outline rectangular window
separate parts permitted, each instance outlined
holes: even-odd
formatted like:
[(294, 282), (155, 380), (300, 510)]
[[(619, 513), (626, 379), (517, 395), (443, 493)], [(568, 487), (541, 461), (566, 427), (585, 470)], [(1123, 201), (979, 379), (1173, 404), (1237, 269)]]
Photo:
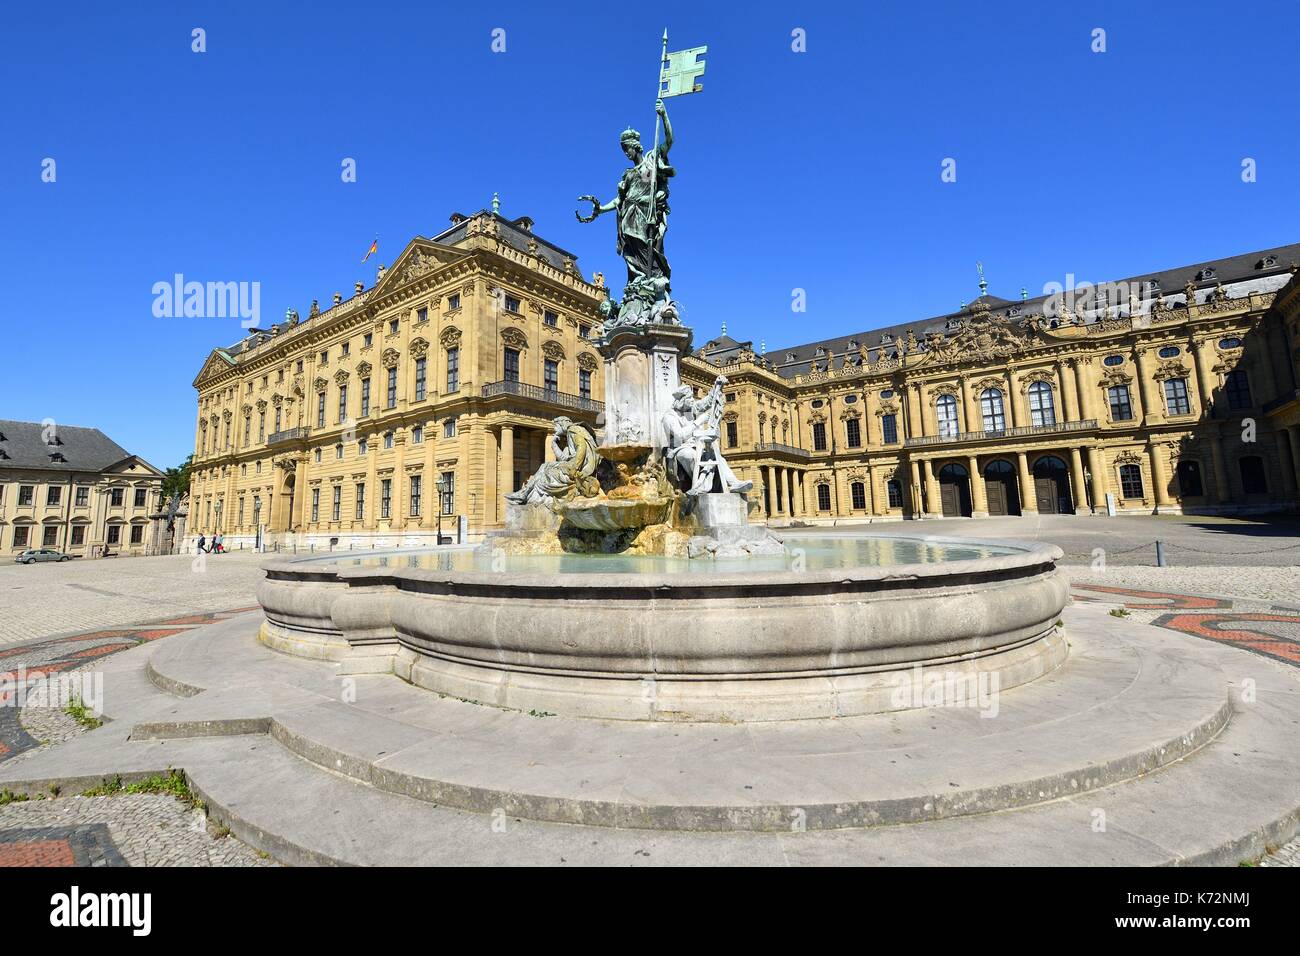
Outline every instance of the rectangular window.
[(519, 382), (519, 364), (520, 352), (515, 349), (507, 348), (504, 350), (503, 363), (503, 377), (506, 382)]
[(361, 379), (361, 401), (360, 416), (365, 417), (369, 415), (370, 411), (370, 397), (371, 379), (368, 377)]
[(544, 322), (547, 326), (554, 327), (558, 326), (558, 316), (555, 312), (548, 310), (544, 310)]
[(61, 502), (61, 498), (62, 486), (47, 486), (47, 506), (58, 506)]
[(338, 422), (341, 424), (347, 421), (347, 405), (348, 389), (346, 385), (339, 385), (338, 410)]
[(245, 415), (244, 419), (243, 434), (243, 443), (246, 447), (250, 443), (251, 429), (251, 415)]
[(423, 323), (427, 321), (428, 317), (428, 311), (426, 307), (421, 307), (416, 310), (416, 317), (417, 323)]
[(865, 510), (866, 506), (865, 485), (863, 482), (853, 482), (851, 485), (851, 494), (852, 508), (856, 510)]
[(147, 489), (137, 488), (134, 492), (134, 506), (138, 508), (146, 506), (147, 496)]
[(423, 442), (423, 427), (417, 425), (412, 428), (412, 444), (418, 444)]
[(363, 348), (370, 348), (373, 343), (373, 333), (366, 333), (363, 338)]
[(848, 447), (853, 448), (857, 448), (861, 447), (861, 443), (860, 420), (856, 418), (851, 418), (846, 421), (846, 438)]
[(446, 471), (441, 474), (442, 484), (440, 493), (441, 501), (441, 509), (443, 515), (450, 515), (454, 513), (454, 472)]
[(329, 358), (329, 354), (328, 350), (324, 350), (319, 353), (319, 363), (323, 365), (328, 363)]
[(516, 297), (509, 294), (506, 294), (504, 298), (504, 307), (506, 311), (513, 313), (518, 313), (520, 310), (520, 300)]
[(421, 499), (422, 476), (415, 475), (410, 477), (410, 491), (409, 514), (413, 517), (420, 517)]
[(364, 520), (365, 504), (365, 491), (366, 487), (364, 483), (357, 483), (355, 486), (355, 516), (356, 520)]
[(130, 535), (130, 543), (134, 545), (142, 544), (143, 540), (144, 525), (132, 525)]
[(79, 524), (72, 527), (71, 536), (71, 546), (76, 547), (84, 546), (86, 526)]
[(18, 500), (18, 506), (29, 506), (33, 504), (34, 486), (30, 485), (22, 485), (19, 487)]
[(317, 415), (317, 428), (325, 428), (326, 402), (326, 393), (322, 391), (318, 392)]
[(390, 431), (385, 433), (383, 437), (383, 447), (386, 449), (392, 449), (394, 446), (394, 433)]
[(347, 357), (350, 353), (350, 343), (344, 342), (341, 347), (341, 352), (342, 356)]
[(340, 443), (336, 445), (336, 460), (342, 460), (344, 456), (344, 445)]
[(443, 428), (443, 438), (453, 438), (456, 434), (456, 420), (453, 418), (449, 418), (444, 421)]
[(341, 517), (341, 499), (342, 489), (341, 485), (335, 485), (332, 490), (332, 521), (339, 521)]
[(240, 496), (238, 503), (238, 516), (237, 527), (242, 528), (244, 527), (245, 510), (245, 499)]
[[(831, 495), (830, 486), (826, 484), (819, 484), (817, 487), (817, 495), (818, 509), (822, 511), (829, 511), (831, 507)], [(778, 495), (779, 493), (779, 485), (778, 487)]]
[(24, 548), (28, 545), (30, 528), (29, 526), (22, 525), (15, 527), (14, 532), (13, 544), (17, 548)]
[(1190, 407), (1185, 378), (1175, 378), (1164, 381), (1164, 392), (1168, 415), (1175, 415), (1190, 414)]
[[(282, 408), (277, 406), (275, 409), (275, 416), (274, 420), (275, 424), (275, 432), (280, 432), (282, 425)], [(264, 412), (263, 414), (263, 420), (264, 418)]]
[(121, 539), (120, 533), (121, 529), (121, 525), (109, 525), (106, 530), (106, 543), (110, 545), (119, 544)]
[(544, 386), (547, 391), (553, 393), (558, 391), (558, 361), (551, 359), (544, 360)]
[(360, 438), (357, 443), (358, 453), (359, 456), (365, 456), (368, 451), (368, 440), (365, 438)]
[(902, 487), (900, 482), (895, 479), (890, 479), (887, 483), (887, 489), (888, 503), (890, 508), (901, 508), (903, 504)]
[(311, 521), (315, 524), (319, 519), (319, 508), (320, 488), (312, 488)]
[(1228, 373), (1225, 379), (1225, 389), (1230, 409), (1236, 410), (1252, 408), (1253, 404), (1247, 373), (1243, 370), (1238, 369)]
[(390, 517), (391, 507), (391, 492), (392, 480), (386, 478), (381, 481), (381, 518), (386, 519)]
[(591, 372), (582, 368), (579, 372), (579, 391), (580, 397), (587, 399), (591, 399)]
[(397, 367), (392, 367), (387, 370), (387, 389), (386, 404), (389, 409), (395, 408), (397, 401)]
[(1119, 470), (1121, 489), (1123, 497), (1139, 499), (1143, 497), (1143, 486), (1140, 466), (1133, 464), (1121, 465)]
[[(265, 412), (259, 412), (259, 420), (258, 441), (261, 442), (265, 441), (266, 436), (265, 431)], [(277, 408), (277, 415), (279, 411)]]
[(89, 488), (84, 486), (76, 488), (75, 501), (75, 507), (84, 507), (88, 506)]
[(1128, 385), (1119, 385), (1108, 388), (1108, 396), (1111, 418), (1113, 422), (1128, 421), (1133, 420), (1133, 414), (1129, 389)]
[(415, 400), (420, 401), (424, 400), (426, 395), (426, 374), (427, 360), (423, 357), (416, 359), (415, 366)]
[(114, 507), (121, 507), (124, 502), (124, 488), (112, 488), (110, 494), (110, 504)]
[(52, 547), (56, 545), (58, 529), (57, 525), (50, 525), (43, 528), (42, 544), (46, 547)]
[(882, 442), (886, 444), (895, 444), (898, 440), (896, 415), (892, 414), (881, 415)]
[(579, 327), (579, 336), (583, 339), (587, 339), (590, 337), (591, 327), (585, 324), (581, 324)]
[(458, 391), (459, 385), (459, 349), (455, 347), (447, 349), (446, 355), (446, 391), (450, 393)]
[(389, 334), (394, 335), (398, 334), (400, 326), (400, 319), (394, 317), (389, 324)]
[(827, 447), (825, 423), (817, 422), (812, 425), (814, 449), (816, 451), (825, 451)]
[(732, 448), (736, 447), (738, 443), (738, 431), (737, 422), (733, 420), (725, 422), (726, 430), (726, 439), (727, 447)]

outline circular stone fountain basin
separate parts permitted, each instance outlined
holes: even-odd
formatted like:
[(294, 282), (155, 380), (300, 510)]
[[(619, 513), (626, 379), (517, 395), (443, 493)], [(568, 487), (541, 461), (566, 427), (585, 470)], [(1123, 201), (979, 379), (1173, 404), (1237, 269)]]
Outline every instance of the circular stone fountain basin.
[(577, 498), (555, 503), (554, 511), (571, 525), (587, 530), (602, 531), (615, 531), (637, 529), (664, 523), (668, 518), (673, 503), (671, 499), (651, 498), (631, 498), (627, 499), (605, 498)]
[[(394, 672), (415, 685), (453, 696), (509, 708), (574, 716), (647, 720), (772, 720), (853, 715), (924, 706), (965, 688), (1006, 689), (1042, 675), (1064, 661), (1067, 646), (1058, 623), (1069, 589), (1055, 563), (1063, 553), (1052, 545), (885, 536), (803, 535), (787, 538), (785, 555), (711, 562), (615, 555), (504, 556), (464, 549), (348, 554), (272, 562), (257, 593), (267, 616), (260, 635), (265, 644), (288, 653), (340, 661), (348, 672)], [(940, 698), (920, 692), (937, 684)]]

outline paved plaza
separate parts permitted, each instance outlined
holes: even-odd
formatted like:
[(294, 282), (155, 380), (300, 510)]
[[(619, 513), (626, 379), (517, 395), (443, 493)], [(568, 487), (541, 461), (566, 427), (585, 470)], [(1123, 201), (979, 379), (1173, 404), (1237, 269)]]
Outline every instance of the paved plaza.
[[(1280, 661), (1300, 681), (1300, 525), (1293, 521), (1235, 521), (1223, 519), (1058, 517), (1035, 519), (955, 520), (872, 526), (875, 532), (1032, 539), (1060, 545), (1076, 603), (1120, 607), (1129, 621), (1154, 626), (1188, 641), (1212, 641)], [(70, 675), (91, 672), (112, 654), (229, 619), (256, 606), (255, 591), (266, 556), (238, 553), (196, 560), (192, 555), (1, 567), (0, 680), (12, 680), (21, 670)], [(0, 865), (186, 865), (229, 866), (267, 865), (274, 862), (206, 821), (203, 811), (165, 794), (119, 792), (101, 796), (61, 793), (19, 802), (0, 792)], [(0, 707), (0, 766), (12, 766), (91, 731), (58, 707), (15, 707)], [(1260, 861), (1264, 865), (1300, 866), (1300, 842), (1293, 841)], [(1154, 568), (1156, 539), (1164, 541), (1170, 567)], [(836, 529), (843, 534), (867, 530), (859, 524)]]

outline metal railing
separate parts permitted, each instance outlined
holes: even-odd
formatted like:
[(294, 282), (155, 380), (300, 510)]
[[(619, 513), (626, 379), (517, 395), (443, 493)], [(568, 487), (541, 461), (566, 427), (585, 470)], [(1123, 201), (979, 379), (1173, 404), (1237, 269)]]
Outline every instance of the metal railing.
[(298, 426), (272, 433), (267, 440), (267, 444), (275, 444), (283, 442), (303, 439), (307, 437), (309, 429), (305, 426)]
[(1000, 430), (965, 432), (947, 436), (933, 435), (908, 438), (905, 443), (905, 447), (919, 447), (942, 444), (957, 443), (980, 442), (1018, 437), (1034, 436), (1092, 430), (1098, 427), (1096, 418), (1078, 421), (1039, 425), (1019, 426)]
[(765, 443), (757, 443), (755, 447), (756, 451), (763, 452), (776, 452), (803, 458), (807, 458), (811, 457), (811, 452), (801, 448), (781, 443), (769, 442)]
[(481, 392), (483, 398), (489, 398), (501, 395), (512, 395), (569, 408), (598, 413), (604, 410), (603, 402), (589, 398), (516, 381), (503, 380), (483, 385)]

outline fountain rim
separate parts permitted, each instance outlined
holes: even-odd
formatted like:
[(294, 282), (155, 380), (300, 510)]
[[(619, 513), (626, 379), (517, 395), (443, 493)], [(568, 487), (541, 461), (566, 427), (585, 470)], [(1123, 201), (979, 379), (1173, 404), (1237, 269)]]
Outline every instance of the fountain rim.
[[(679, 572), (628, 572), (532, 571), (526, 572), (460, 571), (375, 565), (346, 566), (331, 558), (308, 557), (274, 560), (262, 566), (268, 578), (283, 579), (311, 575), (351, 583), (380, 576), (453, 586), (536, 589), (615, 590), (638, 591), (672, 589), (702, 592), (719, 589), (867, 584), (933, 580), (1020, 571), (1042, 566), (1052, 566), (1065, 556), (1061, 548), (1052, 544), (1004, 539), (971, 538), (943, 535), (838, 533), (835, 538), (874, 538), (916, 541), (927, 544), (1010, 549), (1014, 553), (960, 560), (889, 565), (865, 565), (804, 571), (789, 570), (773, 571), (721, 570), (706, 574)], [(480, 545), (464, 545), (389, 549), (369, 552), (369, 556), (393, 556), (476, 550)], [(796, 534), (787, 539), (787, 545), (816, 534)]]

